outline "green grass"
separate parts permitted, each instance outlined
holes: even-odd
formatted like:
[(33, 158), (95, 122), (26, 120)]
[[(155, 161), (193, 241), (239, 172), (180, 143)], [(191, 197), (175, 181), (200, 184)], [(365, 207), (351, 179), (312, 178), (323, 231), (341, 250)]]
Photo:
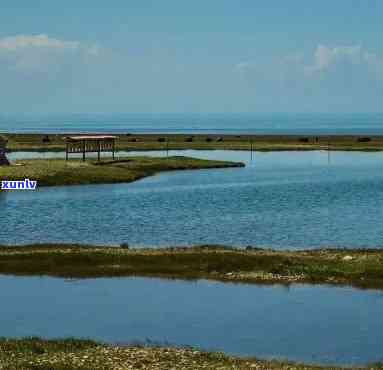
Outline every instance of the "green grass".
[(141, 157), (130, 157), (129, 159), (117, 160), (114, 161), (110, 160), (98, 162), (93, 160), (84, 161), (78, 159), (66, 161), (62, 159), (43, 159), (21, 160), (10, 166), (0, 167), (0, 180), (22, 180), (27, 178), (31, 180), (38, 180), (38, 186), (67, 185), (130, 182), (163, 171), (234, 167), (244, 166), (242, 163), (232, 162), (206, 160), (177, 156), (165, 158)]
[(288, 284), (297, 282), (306, 283), (320, 283), (350, 285), (363, 288), (383, 289), (383, 250), (345, 250), (279, 251), (256, 249), (247, 251), (214, 246), (182, 248), (154, 249), (130, 249), (115, 247), (98, 247), (74, 245), (52, 245), (48, 244), (16, 247), (0, 247), (0, 273), (16, 275), (43, 275), (74, 278), (133, 276), (145, 276), (190, 279), (205, 278), (226, 281), (262, 283), (279, 283)]
[[(93, 342), (73, 339), (50, 340), (50, 341), (37, 338), (12, 339), (0, 338), (0, 369), (5, 370), (99, 370), (122, 369), (142, 369), (151, 370), (166, 369), (181, 370), (216, 369), (225, 370), (234, 369), (243, 370), (247, 369), (270, 370), (282, 369), (287, 370), (341, 370), (337, 367), (324, 367), (299, 364), (283, 361), (264, 361), (253, 358), (239, 358), (227, 356), (221, 353), (205, 352), (192, 349), (136, 346), (114, 347)], [(382, 365), (376, 365), (358, 369), (374, 369), (379, 370), (383, 369)]]
[[(168, 147), (170, 149), (202, 149), (206, 150), (215, 149), (248, 150), (252, 149), (262, 151), (291, 150), (351, 150), (370, 151), (383, 150), (383, 136), (368, 136), (369, 141), (360, 141), (360, 137), (351, 135), (347, 136), (341, 135), (324, 136), (268, 135), (193, 135), (171, 134), (167, 135), (153, 134), (142, 134), (132, 135), (120, 134), (117, 143), (117, 149), (122, 150), (164, 150)], [(3, 134), (9, 140), (8, 147), (11, 151), (61, 151), (65, 150), (65, 143), (64, 138), (67, 134), (48, 135), (50, 141), (44, 144), (43, 139), (46, 135), (42, 133), (40, 134)]]

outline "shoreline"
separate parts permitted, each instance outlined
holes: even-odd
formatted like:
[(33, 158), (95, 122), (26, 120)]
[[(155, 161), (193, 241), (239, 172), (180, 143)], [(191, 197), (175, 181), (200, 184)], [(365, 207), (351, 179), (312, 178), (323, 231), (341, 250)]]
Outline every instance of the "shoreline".
[[(280, 360), (264, 360), (248, 357), (244, 358), (226, 355), (220, 352), (207, 352), (192, 348), (182, 348), (178, 347), (133, 345), (127, 346), (116, 346), (95, 342), (91, 340), (84, 340), (72, 338), (66, 339), (46, 340), (39, 338), (30, 338), (14, 339), (0, 338), (0, 367), (9, 370), (49, 369), (54, 370), (95, 370), (118, 369), (145, 369), (149, 370), (160, 369), (186, 370), (213, 369), (227, 370), (232, 369), (245, 370), (249, 369), (270, 370), (343, 370), (347, 367), (338, 366), (312, 365)], [(383, 370), (383, 364), (361, 366), (351, 368), (355, 370)]]
[[(247, 135), (193, 134), (189, 135), (183, 134), (116, 134), (118, 138), (116, 145), (116, 151), (181, 150), (185, 149), (204, 150), (235, 150), (258, 151), (310, 151), (314, 150), (331, 151), (383, 151), (383, 135)], [(12, 152), (27, 151), (42, 152), (46, 151), (59, 152), (65, 150), (65, 144), (64, 137), (72, 134), (21, 134), (1, 133), (8, 140), (7, 151)]]
[(107, 247), (71, 244), (51, 244), (47, 243), (27, 246), (0, 246), (0, 274), (19, 276), (46, 276), (62, 278), (80, 278), (147, 277), (173, 279), (196, 280), (203, 279), (234, 283), (265, 284), (324, 284), (334, 286), (350, 286), (363, 289), (383, 289), (383, 250), (373, 249), (324, 249), (293, 251), (281, 251), (251, 247), (242, 249), (220, 246), (177, 247), (162, 249), (130, 249), (126, 244), (119, 247)]

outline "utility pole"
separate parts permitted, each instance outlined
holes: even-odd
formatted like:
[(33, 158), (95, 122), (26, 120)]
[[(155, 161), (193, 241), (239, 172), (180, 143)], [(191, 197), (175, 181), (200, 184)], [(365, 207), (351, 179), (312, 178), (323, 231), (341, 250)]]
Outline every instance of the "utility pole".
[(251, 138), (250, 142), (250, 146), (251, 158), (251, 162), (253, 158), (253, 141)]

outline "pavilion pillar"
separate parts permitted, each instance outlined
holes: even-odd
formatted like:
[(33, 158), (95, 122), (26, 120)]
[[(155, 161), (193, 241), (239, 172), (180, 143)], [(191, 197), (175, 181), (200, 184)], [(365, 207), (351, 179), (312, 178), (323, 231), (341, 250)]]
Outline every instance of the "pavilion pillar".
[(86, 142), (87, 141), (83, 140), (82, 147), (83, 151), (83, 155), (82, 158), (84, 162), (85, 160), (86, 146)]

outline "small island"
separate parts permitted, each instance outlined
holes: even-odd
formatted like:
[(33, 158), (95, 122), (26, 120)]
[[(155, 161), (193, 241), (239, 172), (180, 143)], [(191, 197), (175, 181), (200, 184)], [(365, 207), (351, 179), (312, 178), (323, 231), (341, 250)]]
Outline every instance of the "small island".
[(0, 180), (5, 181), (12, 181), (28, 179), (36, 181), (39, 186), (76, 185), (111, 183), (125, 183), (130, 182), (165, 171), (221, 168), (238, 167), (244, 167), (244, 163), (234, 162), (198, 159), (180, 156), (173, 156), (158, 158), (141, 156), (143, 157), (130, 157), (118, 160), (103, 160), (99, 162), (95, 160), (89, 160), (84, 162), (78, 159), (74, 159), (66, 161), (65, 159), (44, 159), (22, 160), (17, 161), (10, 166), (6, 166), (0, 167)]

